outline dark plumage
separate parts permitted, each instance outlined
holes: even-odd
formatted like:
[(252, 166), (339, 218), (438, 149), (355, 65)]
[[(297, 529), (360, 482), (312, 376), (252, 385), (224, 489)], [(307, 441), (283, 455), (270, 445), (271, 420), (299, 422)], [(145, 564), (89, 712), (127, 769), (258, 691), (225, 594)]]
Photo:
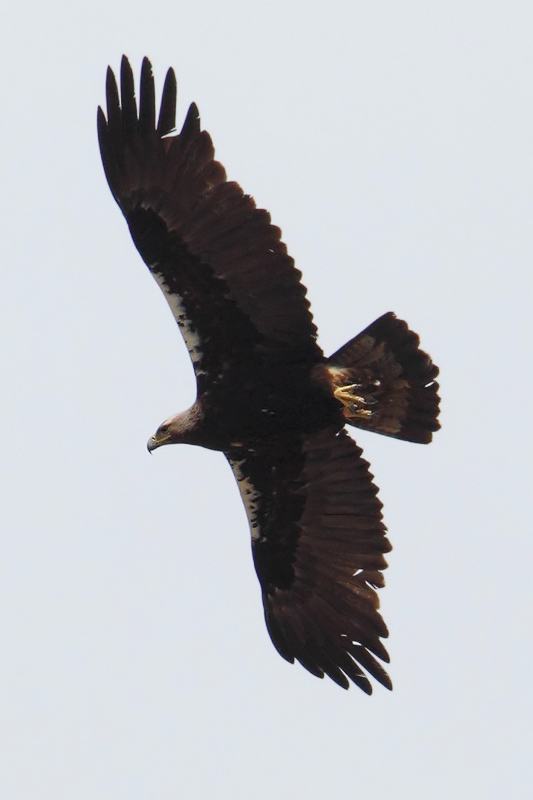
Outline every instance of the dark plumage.
[(148, 444), (150, 450), (167, 443), (187, 442), (222, 451), (233, 469), (249, 519), (254, 562), (261, 585), (267, 626), (275, 647), (287, 661), (297, 660), (318, 678), (326, 674), (346, 689), (352, 681), (369, 694), (372, 688), (365, 671), (390, 689), (390, 679), (376, 658), (389, 661), (381, 640), (389, 634), (379, 612), (375, 589), (383, 586), (384, 553), (390, 550), (372, 477), (359, 449), (343, 428), (345, 423), (410, 441), (427, 443), (438, 428), (437, 368), (419, 347), (419, 338), (391, 313), (385, 314), (327, 360), (319, 347), (301, 277), (268, 214), (226, 176), (206, 131), (201, 131), (197, 107), (191, 104), (180, 134), (175, 135), (176, 83), (172, 69), (167, 74), (157, 123), (152, 68), (147, 58), (142, 65), (139, 110), (136, 105), (133, 76), (128, 60), (122, 58), (120, 95), (111, 69), (107, 76), (107, 117), (98, 109), (98, 132), (103, 163), (110, 189), (125, 217), (138, 250), (161, 287), (183, 333), (196, 374), (198, 395), (193, 407), (163, 423)]

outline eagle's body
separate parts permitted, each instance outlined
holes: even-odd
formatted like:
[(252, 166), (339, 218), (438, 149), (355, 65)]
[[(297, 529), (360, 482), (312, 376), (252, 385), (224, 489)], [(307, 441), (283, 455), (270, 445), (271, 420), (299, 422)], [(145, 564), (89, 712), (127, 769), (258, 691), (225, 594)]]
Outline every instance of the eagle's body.
[(315, 373), (323, 372), (312, 364), (300, 364), (289, 368), (269, 368), (250, 372), (241, 376), (237, 373), (234, 378), (238, 390), (206, 392), (198, 397), (193, 407), (186, 412), (186, 420), (191, 420), (187, 433), (195, 438), (186, 442), (226, 452), (241, 444), (250, 446), (275, 437), (289, 434), (299, 430), (307, 434), (324, 428), (325, 423), (339, 430), (345, 425), (341, 408), (332, 395), (329, 385), (322, 385)]
[(320, 349), (301, 278), (267, 212), (259, 209), (237, 184), (227, 181), (223, 167), (216, 161), (209, 134), (200, 130), (197, 108), (191, 105), (181, 133), (174, 136), (176, 87), (173, 71), (168, 72), (156, 125), (153, 76), (148, 60), (143, 61), (139, 111), (136, 105), (131, 67), (122, 59), (120, 98), (113, 72), (107, 71), (107, 119), (99, 109), (98, 127), (102, 157), (109, 186), (128, 223), (135, 244), (164, 293), (186, 341), (197, 379), (198, 398), (191, 408), (166, 420), (147, 444), (150, 450), (168, 443), (188, 443), (223, 451), (235, 475), (250, 522), (254, 563), (261, 584), (268, 630), (279, 653), (289, 661), (297, 660), (319, 678), (326, 674), (346, 689), (350, 679), (370, 694), (371, 686), (361, 667), (390, 689), (390, 678), (373, 656), (389, 661), (379, 637), (387, 636), (374, 589), (383, 585), (384, 553), (390, 550), (376, 489), (361, 452), (343, 428), (346, 423), (410, 441), (427, 443), (438, 426), (437, 368), (418, 346), (419, 338), (389, 312), (327, 359)]

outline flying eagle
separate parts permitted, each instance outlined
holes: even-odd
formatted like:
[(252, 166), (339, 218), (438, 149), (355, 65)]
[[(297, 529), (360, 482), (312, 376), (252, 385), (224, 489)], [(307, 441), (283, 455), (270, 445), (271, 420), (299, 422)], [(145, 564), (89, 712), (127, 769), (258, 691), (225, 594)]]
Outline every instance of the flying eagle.
[(327, 359), (320, 348), (301, 277), (267, 211), (259, 209), (216, 161), (209, 133), (201, 130), (197, 106), (191, 104), (180, 134), (175, 133), (176, 81), (172, 68), (167, 72), (157, 123), (152, 65), (143, 59), (138, 108), (136, 101), (133, 74), (127, 58), (122, 58), (119, 93), (113, 70), (107, 72), (107, 116), (98, 109), (98, 135), (107, 184), (127, 221), (135, 246), (161, 288), (183, 334), (196, 375), (197, 398), (192, 407), (167, 419), (147, 442), (150, 452), (164, 444), (189, 443), (223, 452), (233, 470), (249, 520), (253, 557), (262, 592), (266, 624), (273, 644), (284, 659), (298, 662), (318, 678), (326, 675), (345, 689), (351, 680), (369, 695), (373, 689), (366, 672), (390, 690), (392, 681), (378, 660), (390, 661), (381, 639), (388, 635), (375, 590), (384, 585), (385, 554), (391, 549), (368, 463), (345, 429), (346, 424), (413, 442), (428, 443), (438, 428), (437, 368), (419, 346), (419, 337), (392, 313), (386, 313)]

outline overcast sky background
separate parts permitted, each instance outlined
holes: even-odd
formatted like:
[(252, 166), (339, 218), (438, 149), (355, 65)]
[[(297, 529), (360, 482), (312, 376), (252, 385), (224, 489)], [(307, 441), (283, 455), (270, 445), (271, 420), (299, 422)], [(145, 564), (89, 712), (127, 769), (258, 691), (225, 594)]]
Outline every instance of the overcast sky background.
[[(12, 800), (259, 800), (318, 799), (483, 800), (530, 797), (532, 718), (531, 350), (533, 178), (533, 10), (531, 0), (260, 2), (66, 1), (6, 5), (0, 33), (2, 130), (0, 203), (2, 417), (0, 576), (0, 796)], [(407, 320), (441, 369), (442, 430), (428, 448), (361, 433), (357, 437), (377, 479), (393, 546), (381, 601), (390, 632), (392, 694), (378, 686), (370, 699), (354, 687), (348, 693), (281, 660), (268, 639), (250, 553), (247, 522), (234, 481), (222, 455), (189, 447), (164, 448), (149, 458), (144, 444), (162, 420), (194, 400), (194, 380), (187, 353), (165, 301), (140, 259), (105, 182), (95, 136), (96, 106), (104, 101), (105, 69), (127, 53), (138, 77), (142, 56), (151, 56), (159, 91), (168, 65), (175, 66), (179, 87), (179, 124), (194, 99), (229, 175), (271, 213), (305, 278), (323, 348), (330, 353), (388, 309)]]

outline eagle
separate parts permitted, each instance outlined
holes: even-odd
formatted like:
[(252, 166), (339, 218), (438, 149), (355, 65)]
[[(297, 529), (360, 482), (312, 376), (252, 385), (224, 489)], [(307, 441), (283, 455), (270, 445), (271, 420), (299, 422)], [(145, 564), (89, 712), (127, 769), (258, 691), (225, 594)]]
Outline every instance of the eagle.
[(290, 663), (297, 661), (319, 679), (326, 675), (344, 689), (352, 683), (371, 695), (370, 676), (391, 690), (391, 681), (381, 662), (390, 662), (382, 640), (389, 635), (380, 613), (376, 590), (384, 585), (385, 554), (391, 550), (373, 477), (360, 449), (346, 431), (346, 425), (413, 442), (428, 443), (439, 426), (438, 369), (419, 347), (419, 337), (391, 312), (383, 315), (327, 359), (320, 348), (301, 276), (270, 217), (236, 182), (228, 181), (222, 164), (215, 160), (211, 137), (201, 128), (197, 105), (191, 104), (179, 135), (175, 125), (177, 90), (174, 70), (167, 71), (157, 121), (153, 70), (148, 58), (142, 61), (138, 106), (131, 66), (125, 55), (121, 61), (120, 92), (113, 71), (108, 67), (106, 87), (107, 114), (98, 108), (98, 136), (103, 165), (109, 187), (127, 222), (135, 246), (161, 288), (185, 340), (196, 377), (197, 397), (191, 408), (166, 419), (148, 441), (148, 451), (173, 443), (188, 443), (223, 452), (234, 474), (249, 522), (253, 560), (261, 588), (266, 626), (276, 650)]

